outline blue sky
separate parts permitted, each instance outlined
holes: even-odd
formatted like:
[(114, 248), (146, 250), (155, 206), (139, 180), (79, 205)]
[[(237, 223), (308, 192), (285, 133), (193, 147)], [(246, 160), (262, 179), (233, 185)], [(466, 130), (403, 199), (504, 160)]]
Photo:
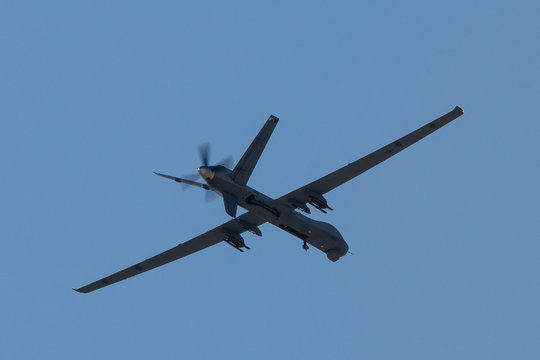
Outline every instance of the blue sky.
[[(98, 1), (90, 2), (36, 2), (0, 1), (0, 141), (1, 177), (0, 276), (1, 286), (0, 357), (4, 359), (189, 358), (282, 359), (396, 359), (538, 359), (540, 355), (539, 166), (536, 146), (540, 133), (537, 116), (540, 87), (540, 35), (538, 2), (473, 1), (295, 2)], [(220, 201), (205, 203), (203, 193), (154, 176), (152, 170), (181, 176), (195, 171), (199, 164), (196, 146), (210, 140), (215, 162), (231, 154), (238, 160), (270, 113), (281, 120), (248, 184), (275, 198), (376, 149), (451, 110), (457, 104), (466, 114), (426, 139), (325, 196), (336, 211), (312, 216), (336, 225), (355, 253), (333, 264), (315, 249), (305, 253), (298, 239), (269, 225), (262, 226), (263, 237), (244, 236), (252, 251), (242, 254), (223, 244), (86, 296), (70, 290), (152, 256), (228, 220)]]

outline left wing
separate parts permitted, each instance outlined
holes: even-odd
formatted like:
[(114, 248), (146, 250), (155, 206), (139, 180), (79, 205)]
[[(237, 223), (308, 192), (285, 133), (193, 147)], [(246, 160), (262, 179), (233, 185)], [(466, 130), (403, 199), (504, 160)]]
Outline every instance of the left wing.
[(305, 204), (309, 203), (320, 210), (328, 209), (332, 210), (328, 205), (323, 195), (382, 162), (393, 156), (457, 118), (463, 114), (463, 110), (457, 105), (452, 111), (425, 125), (403, 137), (375, 151), (368, 155), (345, 166), (313, 182), (279, 198), (277, 201), (285, 205), (289, 205), (304, 211), (309, 212), (309, 210)]
[(219, 226), (186, 242), (180, 244), (172, 248), (153, 257), (108, 276), (75, 290), (82, 293), (88, 293), (106, 286), (150, 270), (186, 256), (216, 244), (226, 239), (231, 233), (238, 234), (249, 231), (261, 234), (257, 227), (267, 222), (249, 213), (246, 213), (241, 216)]

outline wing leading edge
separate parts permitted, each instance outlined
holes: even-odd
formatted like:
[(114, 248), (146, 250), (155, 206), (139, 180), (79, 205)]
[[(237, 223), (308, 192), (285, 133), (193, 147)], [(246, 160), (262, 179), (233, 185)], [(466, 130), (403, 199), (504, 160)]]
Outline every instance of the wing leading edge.
[[(318, 197), (323, 200), (322, 195), (328, 192), (350, 180), (375, 166), (393, 156), (462, 115), (464, 111), (457, 105), (452, 111), (427, 124), (422, 127), (366, 156), (300, 188), (279, 198), (279, 202), (292, 205), (313, 202), (313, 196)], [(321, 203), (315, 202), (316, 207), (319, 204), (327, 207), (325, 200)]]
[(219, 226), (186, 242), (180, 244), (168, 250), (148, 259), (101, 279), (82, 287), (74, 290), (81, 293), (88, 293), (101, 288), (166, 264), (216, 244), (226, 239), (228, 233), (235, 232), (233, 233), (240, 234), (246, 231), (252, 231), (267, 221), (265, 221), (249, 213), (246, 213), (241, 216)]

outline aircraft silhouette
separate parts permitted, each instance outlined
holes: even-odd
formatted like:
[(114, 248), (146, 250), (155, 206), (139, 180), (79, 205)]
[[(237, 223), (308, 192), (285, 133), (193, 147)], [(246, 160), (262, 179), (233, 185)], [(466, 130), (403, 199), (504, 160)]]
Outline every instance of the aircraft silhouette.
[[(399, 139), (327, 175), (276, 199), (271, 198), (246, 185), (279, 119), (271, 115), (233, 170), (227, 169), (228, 160), (216, 165), (209, 165), (209, 145), (205, 144), (199, 148), (202, 164), (197, 170), (204, 183), (159, 173), (157, 175), (188, 185), (198, 187), (221, 196), (224, 201), (225, 210), (233, 219), (205, 233), (146, 260), (75, 290), (82, 293), (87, 293), (158, 267), (224, 241), (241, 252), (248, 248), (241, 234), (247, 231), (258, 236), (263, 236), (259, 226), (268, 222), (288, 232), (301, 240), (305, 251), (309, 248), (308, 244), (326, 254), (327, 258), (334, 262), (347, 254), (349, 247), (337, 229), (328, 223), (313, 220), (301, 214), (297, 210), (309, 214), (310, 210), (308, 204), (324, 213), (332, 209), (323, 195), (389, 158), (462, 115), (464, 111), (457, 105), (452, 111)], [(247, 210), (243, 215), (236, 217), (238, 205)]]

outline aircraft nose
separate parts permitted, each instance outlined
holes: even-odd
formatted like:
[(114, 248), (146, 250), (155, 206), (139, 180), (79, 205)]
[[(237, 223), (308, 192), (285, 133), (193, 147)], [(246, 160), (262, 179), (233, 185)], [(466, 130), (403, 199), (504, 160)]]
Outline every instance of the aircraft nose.
[(212, 180), (215, 174), (212, 168), (208, 166), (202, 166), (198, 168), (198, 171), (201, 177), (206, 180)]

